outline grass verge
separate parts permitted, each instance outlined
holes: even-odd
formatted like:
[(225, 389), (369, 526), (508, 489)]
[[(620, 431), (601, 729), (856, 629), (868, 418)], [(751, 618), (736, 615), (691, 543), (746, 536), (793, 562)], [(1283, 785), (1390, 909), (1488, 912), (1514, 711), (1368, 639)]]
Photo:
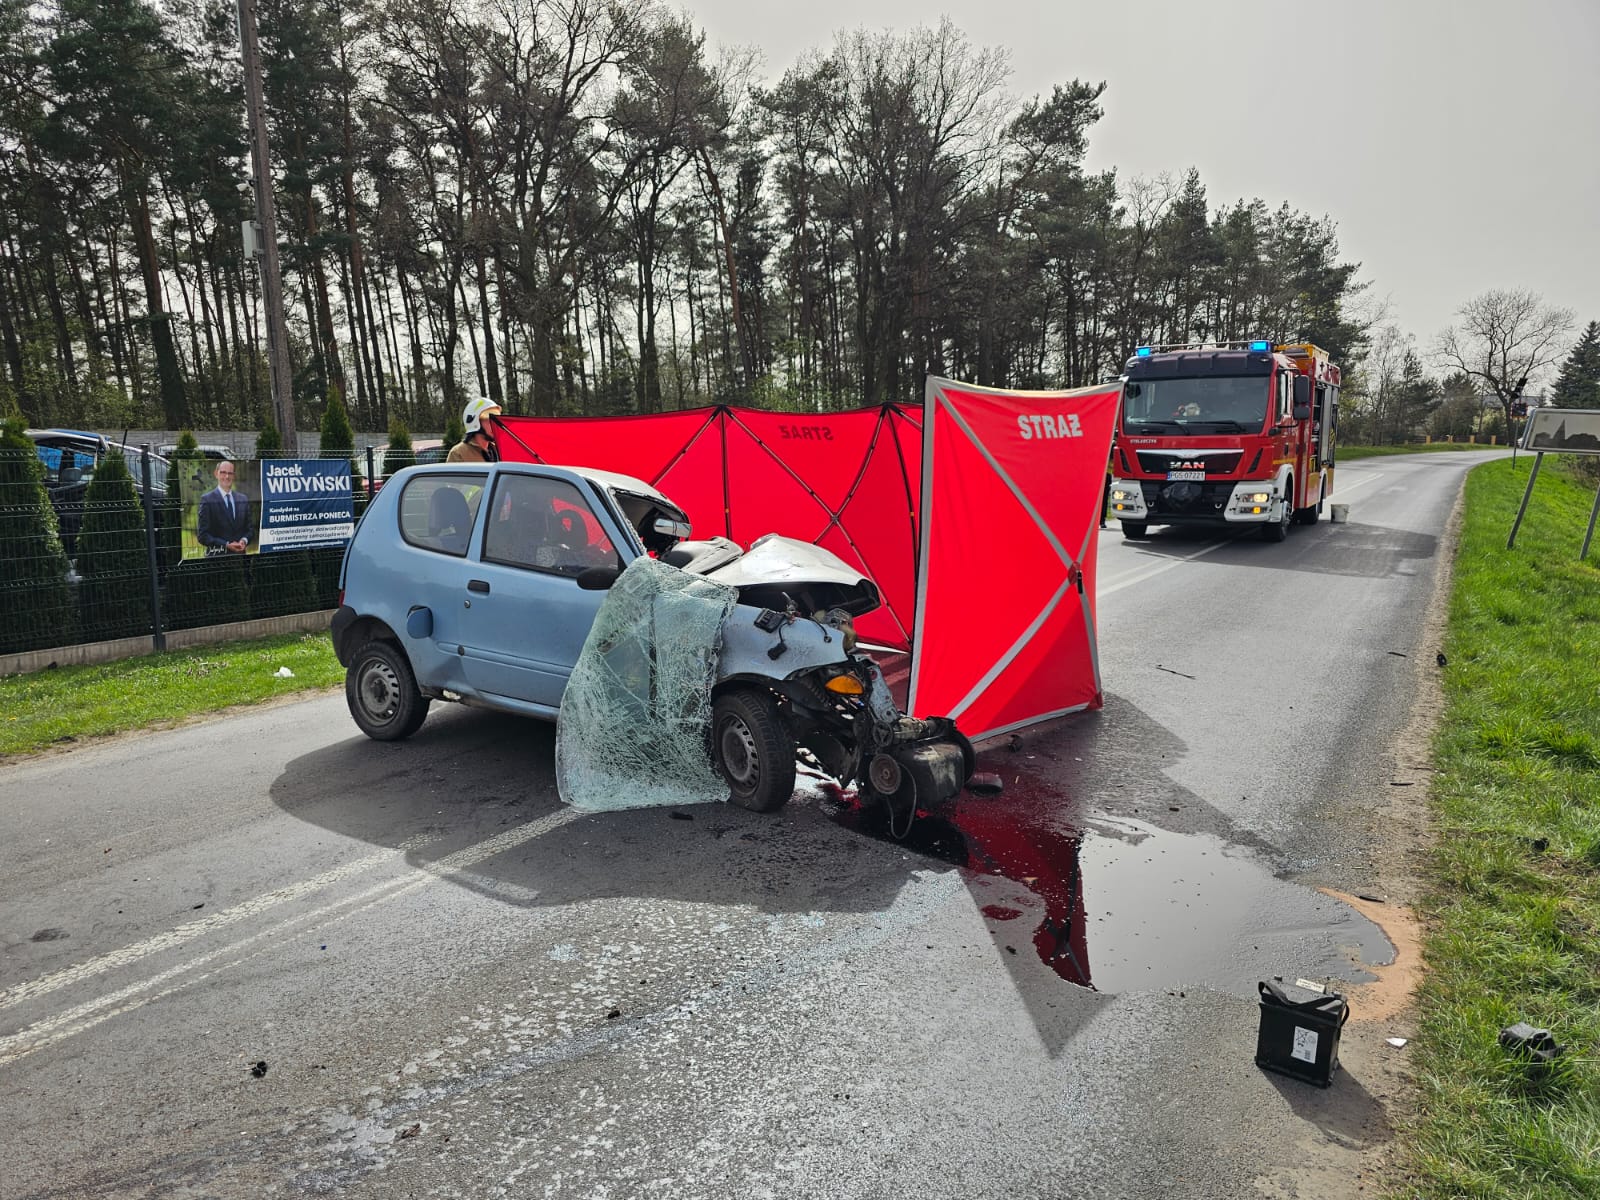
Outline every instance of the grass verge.
[[(326, 633), (305, 633), (213, 645), (95, 665), (78, 666), (0, 678), (0, 757), (29, 753), (57, 744), (180, 720), (189, 716), (338, 684), (344, 677)], [(293, 671), (293, 678), (280, 678), (275, 674), (281, 666)]]
[(1337, 459), (1341, 462), (1373, 457), (1439, 452), (1502, 450), (1510, 448), (1504, 445), (1496, 446), (1485, 443), (1478, 444), (1434, 442), (1422, 444), (1371, 446), (1351, 446), (1340, 443), (1337, 450)]
[[(1550, 460), (1542, 473), (1514, 550), (1504, 546), (1533, 461), (1487, 463), (1470, 474), (1446, 643), (1446, 711), (1436, 744), (1439, 774), (1433, 792), (1438, 841), (1426, 908), (1428, 972), (1421, 991), (1416, 1063), (1421, 1105), (1406, 1197), (1600, 1197), (1600, 844), (1600, 572), (1577, 558), (1595, 491)], [(1549, 1029), (1570, 1051), (1547, 1071), (1507, 1052), (1497, 1043), (1498, 1030), (1520, 1020)]]

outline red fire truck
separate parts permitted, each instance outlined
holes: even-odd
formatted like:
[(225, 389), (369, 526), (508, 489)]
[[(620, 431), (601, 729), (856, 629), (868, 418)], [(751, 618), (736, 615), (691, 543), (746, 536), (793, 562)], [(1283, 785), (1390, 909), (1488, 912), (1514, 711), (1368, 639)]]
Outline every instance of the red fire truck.
[(1340, 373), (1326, 352), (1308, 343), (1277, 345), (1258, 339), (1250, 342), (1138, 348), (1127, 364), (1109, 497), (1109, 512), (1120, 520), (1125, 538), (1144, 538), (1150, 525), (1258, 526), (1266, 540), (1283, 541), (1293, 523), (1314, 524), (1332, 491)]

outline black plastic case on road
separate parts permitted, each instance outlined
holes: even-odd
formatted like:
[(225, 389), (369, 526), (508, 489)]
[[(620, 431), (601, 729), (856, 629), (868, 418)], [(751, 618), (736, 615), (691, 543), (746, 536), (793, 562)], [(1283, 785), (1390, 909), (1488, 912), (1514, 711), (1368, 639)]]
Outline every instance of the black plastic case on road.
[(1330, 1086), (1338, 1065), (1338, 1046), (1342, 1028), (1350, 1013), (1344, 996), (1335, 992), (1321, 993), (1275, 982), (1260, 982), (1260, 1024), (1255, 1061), (1258, 1067), (1325, 1087)]

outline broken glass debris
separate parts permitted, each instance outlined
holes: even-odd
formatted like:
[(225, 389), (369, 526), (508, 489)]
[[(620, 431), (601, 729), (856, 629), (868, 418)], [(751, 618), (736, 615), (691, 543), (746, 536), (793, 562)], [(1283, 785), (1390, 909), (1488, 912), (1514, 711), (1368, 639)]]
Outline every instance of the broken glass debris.
[(557, 722), (556, 773), (560, 798), (578, 809), (601, 811), (724, 801), (728, 788), (710, 758), (711, 689), (716, 681), (723, 626), (740, 599), (737, 590), (643, 556), (624, 569), (602, 604), (566, 688)]

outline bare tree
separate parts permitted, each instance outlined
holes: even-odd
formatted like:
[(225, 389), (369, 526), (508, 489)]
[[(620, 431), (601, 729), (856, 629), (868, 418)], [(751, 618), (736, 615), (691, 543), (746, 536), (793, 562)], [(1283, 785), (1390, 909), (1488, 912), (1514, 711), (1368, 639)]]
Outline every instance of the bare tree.
[(1458, 312), (1459, 322), (1439, 334), (1434, 355), (1441, 366), (1486, 385), (1502, 407), (1508, 437), (1512, 428), (1512, 408), (1530, 381), (1558, 361), (1573, 323), (1572, 311), (1545, 305), (1540, 296), (1529, 290), (1493, 290), (1481, 294), (1467, 301)]

